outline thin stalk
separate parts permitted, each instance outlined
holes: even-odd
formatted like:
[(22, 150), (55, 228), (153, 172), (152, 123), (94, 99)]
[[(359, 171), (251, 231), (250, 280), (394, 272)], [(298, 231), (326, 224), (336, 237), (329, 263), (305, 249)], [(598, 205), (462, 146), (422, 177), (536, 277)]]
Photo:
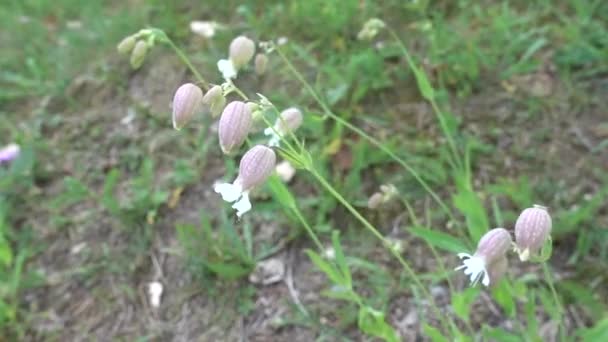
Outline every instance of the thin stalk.
[[(313, 168), (309, 168), (309, 171), (326, 190), (334, 197), (358, 220), (362, 223), (364, 227), (383, 243), (384, 246), (388, 248), (392, 255), (398, 260), (409, 276), (420, 289), (428, 299), (435, 314), (442, 322), (442, 323), (448, 332), (450, 324), (445, 321), (445, 317), (441, 313), (438, 308), (433, 297), (417, 276), (411, 267), (403, 258), (400, 253), (390, 246), (390, 242), (366, 219), (324, 178)], [(449, 323), (453, 324), (451, 318), (449, 318)]]
[(175, 52), (182, 61), (189, 69), (194, 75), (206, 92), (210, 88), (209, 84), (196, 69), (193, 65), (190, 60), (184, 52), (164, 33), (164, 40)]
[(345, 120), (334, 114), (331, 110), (319, 96), (309, 83), (304, 78), (302, 75), (289, 60), (280, 48), (275, 49), (280, 57), (294, 76), (304, 87), (310, 94), (328, 117), (341, 124), (350, 130), (367, 140), (385, 153), (409, 172), (416, 180), (430, 195), (448, 216), (451, 220), (456, 221), (450, 209), (422, 178), (419, 173), (404, 160), (398, 156), (378, 140), (369, 135), (362, 130)]
[(548, 266), (546, 262), (543, 262), (542, 265), (545, 277), (551, 291), (554, 300), (558, 310), (557, 314), (559, 327), (560, 339), (562, 341), (566, 341), (566, 331), (563, 320), (564, 309), (559, 298), (556, 290), (554, 285), (554, 281)]

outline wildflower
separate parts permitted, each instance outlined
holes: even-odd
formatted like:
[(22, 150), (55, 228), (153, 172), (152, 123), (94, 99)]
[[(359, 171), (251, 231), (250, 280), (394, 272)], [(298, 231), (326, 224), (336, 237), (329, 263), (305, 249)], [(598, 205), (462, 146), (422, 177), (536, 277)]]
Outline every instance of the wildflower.
[(232, 41), (229, 47), (229, 58), (233, 65), (237, 70), (241, 68), (249, 62), (253, 58), (255, 51), (255, 43), (250, 39), (244, 36), (239, 36)]
[(180, 86), (175, 93), (173, 101), (173, 112), (172, 117), (173, 125), (176, 130), (181, 130), (192, 118), (195, 113), (201, 108), (203, 97), (203, 92), (199, 87), (191, 83), (187, 83)]
[(273, 127), (269, 127), (264, 130), (264, 134), (271, 137), (268, 144), (270, 146), (278, 146), (282, 136), (290, 132), (294, 131), (301, 125), (303, 120), (301, 112), (296, 108), (289, 108), (280, 113)]
[(147, 54), (148, 50), (148, 46), (146, 42), (141, 40), (137, 41), (131, 53), (130, 59), (130, 63), (131, 65), (134, 69), (138, 69), (143, 63)]
[(276, 166), (275, 170), (277, 174), (282, 181), (286, 183), (290, 182), (291, 180), (294, 176), (296, 172), (296, 169), (289, 162), (289, 161), (284, 160)]
[(531, 208), (528, 208), (523, 211), (518, 218), (515, 224), (515, 232), (516, 250), (518, 253), (521, 261), (525, 261), (539, 252), (545, 242), (550, 236), (552, 225), (552, 221), (546, 207), (535, 205)]
[(238, 101), (233, 101), (225, 107), (220, 118), (218, 130), (219, 140), (222, 151), (226, 154), (230, 154), (240, 147), (246, 139), (250, 130), (252, 122), (252, 115), (250, 109), (244, 102)]
[(20, 146), (16, 144), (13, 143), (8, 145), (1, 149), (0, 150), (0, 164), (5, 163), (7, 163), (15, 159), (19, 156), (20, 152)]
[(136, 44), (136, 39), (134, 35), (131, 35), (126, 37), (117, 45), (117, 49), (119, 53), (123, 54), (127, 54), (131, 52), (135, 46)]
[(240, 217), (252, 208), (249, 198), (249, 193), (251, 189), (265, 182), (275, 168), (276, 158), (274, 151), (266, 146), (260, 145), (256, 145), (246, 153), (242, 158), (239, 165), (239, 174), (233, 183), (222, 183), (215, 185), (214, 191), (222, 196), (222, 200), (233, 203), (232, 208), (237, 209), (237, 217)]
[(266, 69), (267, 69), (268, 59), (267, 55), (259, 53), (260, 54), (257, 54), (255, 59), (254, 61), (254, 65), (255, 71), (257, 75), (261, 75), (265, 73)]
[(398, 195), (398, 191), (396, 187), (392, 184), (384, 184), (380, 186), (380, 192), (375, 192), (368, 200), (368, 209), (376, 209), (382, 205), (387, 203), (394, 199)]
[(255, 52), (255, 45), (253, 41), (244, 36), (239, 36), (232, 41), (229, 47), (229, 58), (219, 60), (217, 64), (218, 69), (226, 80), (236, 78), (239, 69), (240, 69), (244, 66), (252, 59)]
[(222, 87), (217, 84), (209, 89), (202, 99), (202, 103), (206, 110), (208, 110), (212, 117), (217, 117), (222, 111), (226, 103), (226, 98), (224, 97)]
[(382, 29), (386, 26), (384, 22), (380, 19), (376, 18), (372, 18), (367, 21), (364, 25), (361, 31), (358, 33), (357, 38), (360, 40), (370, 40), (374, 38), (378, 33)]
[(503, 228), (494, 228), (483, 235), (478, 244), (476, 252), (472, 255), (465, 253), (459, 253), (458, 256), (460, 259), (464, 259), (463, 264), (454, 270), (464, 269), (464, 273), (470, 277), (471, 284), (474, 285), (481, 279), (483, 285), (489, 286), (491, 279), (487, 269), (501, 258), (505, 256), (512, 243), (511, 235)]

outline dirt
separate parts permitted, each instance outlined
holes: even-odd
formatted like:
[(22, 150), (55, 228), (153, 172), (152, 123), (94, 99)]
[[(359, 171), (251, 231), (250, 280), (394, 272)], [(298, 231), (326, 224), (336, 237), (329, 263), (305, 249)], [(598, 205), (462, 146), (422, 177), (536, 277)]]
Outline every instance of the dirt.
[[(73, 206), (64, 214), (72, 221), (61, 229), (52, 229), (49, 212), (38, 208), (28, 221), (45, 247), (34, 258), (29, 266), (44, 273), (45, 285), (24, 294), (24, 305), (29, 313), (25, 340), (68, 341), (96, 340), (213, 341), (313, 341), (320, 330), (328, 334), (340, 323), (331, 310), (344, 305), (321, 297), (320, 292), (328, 286), (327, 280), (313, 268), (303, 249), (311, 247), (304, 237), (289, 243), (276, 254), (284, 260), (289, 277), (273, 285), (254, 285), (255, 293), (249, 295), (253, 307), (245, 313), (238, 312), (238, 292), (250, 285), (247, 279), (235, 282), (210, 283), (194, 277), (182, 252), (175, 231), (175, 222), (198, 223), (201, 209), (211, 214), (222, 204), (211, 190), (212, 183), (224, 176), (223, 163), (217, 150), (212, 150), (204, 170), (194, 185), (185, 189), (175, 209), (162, 206), (158, 221), (151, 225), (152, 236), (147, 249), (135, 256), (129, 247), (136, 239), (92, 199)], [(62, 116), (60, 129), (48, 128), (44, 134), (64, 150), (43, 158), (56, 176), (41, 188), (49, 199), (61, 193), (63, 178), (69, 175), (83, 178), (100, 193), (105, 172), (114, 167), (120, 167), (126, 181), (135, 169), (137, 150), (154, 154), (159, 181), (165, 181), (178, 155), (187, 151), (192, 138), (182, 138), (171, 129), (169, 114), (172, 91), (189, 75), (176, 58), (158, 53), (153, 64), (149, 63), (140, 71), (130, 73), (122, 61), (116, 61), (115, 74), (128, 76), (128, 84), (116, 89), (110, 81), (99, 80), (94, 76), (77, 78), (68, 90), (77, 102), (90, 104), (78, 110), (55, 104)], [(549, 96), (546, 89), (533, 89), (534, 94), (545, 96), (537, 113), (524, 113), (523, 101), (537, 101), (524, 93), (510, 93), (497, 84), (473, 96), (455, 111), (462, 115), (463, 129), (488, 144), (499, 146), (496, 155), (484, 155), (477, 169), (481, 182), (488, 184), (497, 176), (512, 177), (531, 175), (532, 183), (556, 182), (569, 190), (581, 184), (588, 191), (597, 189), (600, 175), (590, 174), (592, 167), (608, 166), (606, 153), (590, 153), (590, 149), (604, 139), (594, 128), (608, 117), (602, 106), (584, 101), (574, 109), (569, 103), (577, 94), (563, 87), (554, 78)], [(397, 293), (391, 301), (388, 319), (408, 341), (420, 338), (419, 312), (408, 293)], [(435, 134), (428, 106), (419, 101), (410, 101), (397, 107), (411, 125), (431, 135)], [(475, 309), (475, 319), (508, 328), (515, 324), (484, 294)], [(404, 236), (408, 248), (406, 253), (417, 269), (430, 269), (428, 251), (410, 236)], [(159, 281), (164, 287), (160, 308), (150, 307), (146, 286), (153, 281)], [(299, 316), (293, 304), (299, 300), (311, 314), (309, 322), (316, 322), (313, 330), (304, 324), (281, 324)], [(261, 221), (255, 232), (277, 241), (281, 240), (280, 227), (270, 227)], [(449, 310), (446, 286), (430, 289), (443, 310)], [(379, 216), (376, 223), (390, 233), (396, 215)], [(389, 270), (398, 268), (382, 254), (369, 256)], [(571, 274), (571, 266), (563, 265), (558, 256), (553, 264), (558, 274)], [(355, 341), (369, 340), (351, 327), (347, 333)], [(458, 289), (466, 287), (465, 278), (454, 274), (453, 281)], [(544, 329), (549, 336), (555, 332), (545, 317)], [(540, 271), (515, 268), (513, 274)], [(444, 262), (450, 266), (457, 261), (446, 255)], [(263, 89), (277, 83), (273, 80), (266, 80)], [(584, 316), (578, 308), (571, 307), (575, 315)], [(543, 131), (543, 136), (531, 136), (532, 131)], [(523, 157), (519, 151), (532, 151)], [(498, 133), (487, 127), (499, 127)]]

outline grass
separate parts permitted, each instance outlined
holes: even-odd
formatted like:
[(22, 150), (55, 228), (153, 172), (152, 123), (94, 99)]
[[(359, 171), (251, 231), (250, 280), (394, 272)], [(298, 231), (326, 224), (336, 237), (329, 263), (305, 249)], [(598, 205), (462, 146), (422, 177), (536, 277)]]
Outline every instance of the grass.
[[(9, 166), (0, 166), (0, 331), (11, 340), (70, 339), (118, 327), (120, 338), (144, 340), (174, 336), (205, 340), (232, 340), (249, 329), (249, 336), (286, 340), (302, 334), (311, 340), (358, 340), (364, 335), (390, 341), (414, 339), (416, 335), (435, 341), (460, 340), (534, 341), (547, 339), (596, 341), (608, 334), (604, 283), (608, 259), (606, 204), (608, 180), (603, 173), (607, 135), (601, 131), (608, 56), (608, 7), (602, 1), (476, 2), (387, 2), (379, 4), (356, 1), (264, 2), (90, 2), (14, 1), (0, 9), (0, 20), (9, 28), (0, 34), (5, 49), (0, 63), (1, 145), (15, 141), (24, 147), (21, 158)], [(209, 83), (222, 82), (214, 67), (233, 37), (242, 33), (261, 41), (287, 36), (289, 43), (270, 55), (270, 72), (261, 78), (245, 71), (235, 82), (253, 101), (260, 92), (279, 108), (296, 106), (304, 110), (305, 122), (279, 154), (302, 166), (287, 186), (275, 177), (254, 194), (254, 210), (239, 221), (210, 189), (215, 181), (235, 178), (239, 158), (221, 157), (214, 134), (207, 134), (211, 120), (205, 117), (179, 133), (170, 131), (169, 102), (179, 83), (196, 79), (165, 44), (157, 43), (138, 72), (128, 69), (128, 58), (116, 55), (115, 46), (122, 38), (149, 26), (163, 29)], [(484, 232), (499, 225), (511, 230), (519, 212), (537, 202), (550, 206), (553, 219), (553, 254), (548, 263), (525, 265), (511, 258), (508, 278), (491, 289), (468, 288), (462, 275), (450, 271), (459, 263), (454, 253), (470, 251)], [(290, 270), (281, 283), (269, 286), (251, 285), (247, 278), (261, 261), (275, 258)], [(226, 25), (211, 41), (194, 36), (188, 30), (189, 21), (208, 18)], [(400, 197), (373, 211), (366, 207), (368, 198), (383, 184), (395, 184)], [(357, 33), (370, 17), (382, 18), (389, 26), (371, 42), (356, 40)], [(149, 308), (145, 286), (151, 280), (160, 280), (166, 288), (161, 309)], [(123, 303), (130, 305), (139, 319), (127, 315)], [(261, 326), (251, 323), (254, 317), (263, 317)], [(265, 142), (258, 136), (251, 136), (251, 143)], [(120, 330), (123, 321), (133, 329)], [(164, 324), (151, 324), (148, 316)]]

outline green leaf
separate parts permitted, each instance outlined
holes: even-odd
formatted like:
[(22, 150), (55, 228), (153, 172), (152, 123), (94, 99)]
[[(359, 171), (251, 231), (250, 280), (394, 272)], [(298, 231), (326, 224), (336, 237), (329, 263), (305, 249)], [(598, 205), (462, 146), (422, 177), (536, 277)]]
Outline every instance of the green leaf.
[(444, 232), (438, 231), (423, 227), (412, 227), (408, 229), (414, 236), (421, 238), (433, 246), (443, 250), (455, 253), (459, 253), (467, 251), (468, 249), (464, 243), (463, 243), (457, 238)]
[(400, 341), (399, 336), (392, 326), (385, 322), (385, 314), (365, 305), (359, 308), (358, 325), (360, 330), (367, 334), (383, 339), (384, 341), (395, 342)]
[(114, 196), (114, 190), (118, 182), (120, 176), (120, 172), (116, 169), (112, 169), (106, 176), (103, 187), (102, 197), (101, 201), (105, 208), (113, 215), (118, 215), (120, 211), (120, 207), (118, 202)]
[(423, 323), (423, 331), (426, 337), (428, 337), (434, 342), (448, 342), (448, 339), (442, 335), (442, 333), (436, 328), (431, 326), (426, 323)]
[(339, 239), (339, 231), (335, 230), (332, 233), (332, 242), (334, 250), (336, 263), (340, 269), (343, 278), (347, 284), (350, 289), (352, 286), (352, 281), (351, 274), (344, 255)]
[(485, 340), (500, 342), (520, 342), (525, 340), (521, 337), (510, 333), (500, 328), (491, 328), (484, 326), (483, 336), (487, 339)]
[(425, 72), (417, 66), (411, 61), (410, 66), (414, 73), (417, 83), (419, 90), (424, 98), (429, 101), (433, 101), (435, 96), (433, 88)]
[(267, 185), (275, 198), (275, 200), (283, 206), (291, 209), (296, 208), (296, 204), (295, 199), (285, 184), (281, 181), (279, 177), (275, 175), (272, 175), (267, 182)]
[(347, 284), (338, 270), (332, 265), (326, 261), (318, 254), (311, 250), (306, 250), (307, 254), (311, 260), (321, 271), (325, 273), (332, 282), (332, 283), (336, 285), (340, 285), (348, 288), (348, 284)]
[(489, 225), (487, 215), (482, 202), (474, 191), (462, 189), (457, 194), (452, 197), (453, 202), (457, 209), (465, 216), (469, 235), (474, 242), (478, 241), (488, 229)]
[(470, 315), (470, 310), (473, 303), (476, 299), (480, 292), (479, 288), (475, 288), (471, 287), (461, 292), (457, 292), (453, 293), (452, 298), (452, 305), (455, 315), (464, 321), (468, 323)]
[(0, 231), (0, 263), (7, 267), (8, 267), (12, 264), (13, 256), (12, 250), (8, 242), (4, 239), (2, 235), (2, 231)]
[(509, 282), (507, 281), (500, 281), (497, 285), (492, 288), (492, 294), (494, 299), (501, 307), (509, 317), (515, 317), (516, 313), (516, 303), (512, 294), (513, 291)]
[(230, 279), (237, 279), (247, 275), (252, 271), (252, 266), (247, 266), (231, 263), (216, 262), (218, 263), (206, 263), (206, 265), (209, 269), (211, 271), (219, 276), (223, 278)]
[(604, 318), (604, 319), (596, 323), (593, 327), (589, 328), (581, 329), (577, 331), (577, 335), (580, 336), (582, 341), (585, 342), (608, 341), (608, 318)]

